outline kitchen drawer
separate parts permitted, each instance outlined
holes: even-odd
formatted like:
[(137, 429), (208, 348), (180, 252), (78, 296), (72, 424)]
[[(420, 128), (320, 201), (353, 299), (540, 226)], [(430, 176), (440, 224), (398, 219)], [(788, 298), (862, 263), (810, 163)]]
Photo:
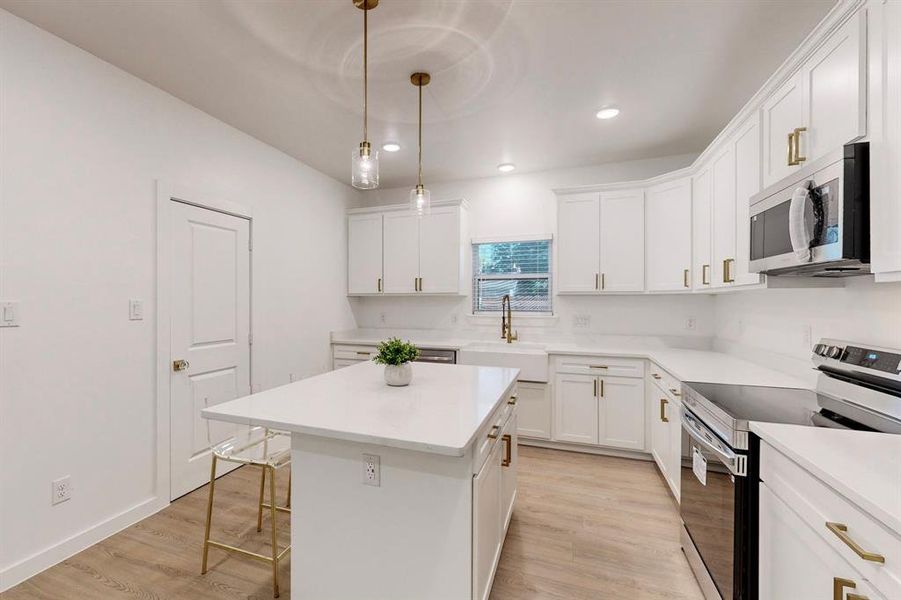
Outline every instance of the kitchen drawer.
[(337, 358), (333, 360), (333, 371), (341, 368), (350, 366), (364, 362), (364, 360), (350, 359), (345, 359)]
[(648, 379), (669, 396), (679, 399), (681, 398), (681, 382), (663, 369), (653, 362), (649, 362)]
[(644, 377), (644, 359), (619, 358), (604, 356), (600, 357), (559, 355), (554, 357), (553, 364), (556, 373), (581, 374), (597, 376), (626, 377)]
[(333, 357), (335, 360), (342, 359), (362, 361), (371, 359), (377, 352), (376, 346), (354, 345), (333, 345)]
[[(875, 589), (888, 598), (901, 598), (901, 535), (890, 530), (837, 492), (764, 441), (761, 446), (760, 479), (781, 499), (788, 505), (831, 547), (868, 581)], [(884, 557), (884, 563), (866, 560), (857, 553), (834, 532), (827, 527), (826, 523), (837, 523), (847, 528), (843, 533), (851, 541), (867, 552), (876, 553)]]
[(507, 400), (499, 405), (477, 434), (474, 442), (473, 463), (473, 474), (478, 474), (482, 466), (494, 448), (500, 441), (501, 432), (513, 414), (515, 407), (515, 398), (518, 390), (514, 387)]

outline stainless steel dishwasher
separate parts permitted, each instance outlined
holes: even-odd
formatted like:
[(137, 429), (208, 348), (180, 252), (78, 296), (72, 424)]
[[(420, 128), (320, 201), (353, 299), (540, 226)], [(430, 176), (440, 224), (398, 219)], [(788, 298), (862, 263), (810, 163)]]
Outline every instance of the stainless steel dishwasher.
[(456, 350), (421, 348), (420, 351), (420, 355), (416, 362), (424, 362), (442, 364), (456, 364)]

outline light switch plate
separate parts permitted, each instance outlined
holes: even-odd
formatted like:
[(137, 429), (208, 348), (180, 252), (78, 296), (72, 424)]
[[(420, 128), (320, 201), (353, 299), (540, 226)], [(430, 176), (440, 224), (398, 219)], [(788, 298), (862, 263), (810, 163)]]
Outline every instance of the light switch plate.
[(19, 316), (19, 302), (2, 302), (0, 305), (0, 327), (17, 327), (20, 325)]
[(143, 301), (138, 299), (130, 299), (129, 302), (129, 320), (143, 320)]

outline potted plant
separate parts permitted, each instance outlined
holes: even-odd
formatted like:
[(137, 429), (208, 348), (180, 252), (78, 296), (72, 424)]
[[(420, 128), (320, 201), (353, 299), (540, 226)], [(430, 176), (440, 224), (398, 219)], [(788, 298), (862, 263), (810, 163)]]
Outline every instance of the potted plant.
[(378, 353), (373, 359), (375, 363), (385, 365), (384, 377), (386, 382), (389, 386), (405, 386), (410, 384), (413, 374), (411, 362), (418, 358), (420, 353), (418, 348), (410, 342), (405, 342), (397, 338), (392, 338), (378, 344)]

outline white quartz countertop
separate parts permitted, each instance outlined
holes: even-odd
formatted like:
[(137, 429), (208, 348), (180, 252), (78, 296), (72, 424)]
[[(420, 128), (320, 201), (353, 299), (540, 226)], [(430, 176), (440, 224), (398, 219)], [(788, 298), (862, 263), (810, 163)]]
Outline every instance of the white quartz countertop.
[[(677, 348), (668, 346), (657, 337), (612, 337), (606, 340), (569, 342), (547, 342), (544, 346), (548, 355), (574, 355), (607, 356), (648, 359), (653, 361), (680, 381), (795, 388), (811, 387), (800, 379), (726, 353), (703, 350)], [(422, 347), (460, 350), (470, 344), (484, 343), (482, 340), (468, 339), (437, 331), (420, 330), (408, 330), (400, 333), (400, 337)], [(347, 344), (374, 345), (393, 335), (391, 331), (367, 330), (352, 330), (332, 333), (332, 344)]]
[(413, 382), (407, 387), (388, 387), (383, 379), (383, 366), (368, 361), (224, 403), (203, 410), (202, 415), (206, 418), (345, 440), (453, 456), (463, 456), (478, 431), (500, 402), (506, 399), (519, 374), (519, 369), (507, 368), (413, 363)]
[(779, 424), (753, 422), (750, 429), (765, 441), (895, 532), (901, 534), (901, 435)]

